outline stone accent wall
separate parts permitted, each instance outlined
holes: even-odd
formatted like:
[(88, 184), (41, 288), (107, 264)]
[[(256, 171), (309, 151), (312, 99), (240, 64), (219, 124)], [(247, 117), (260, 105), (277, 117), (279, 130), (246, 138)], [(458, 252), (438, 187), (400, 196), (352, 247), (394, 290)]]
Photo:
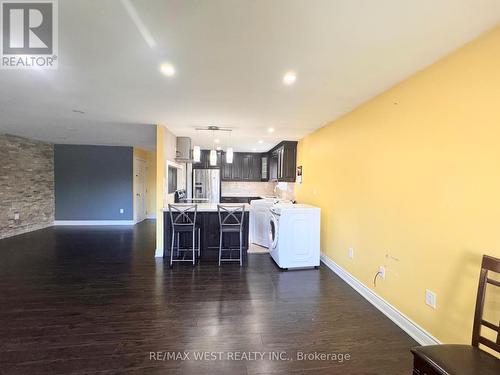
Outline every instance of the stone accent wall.
[[(42, 142), (10, 135), (0, 134), (0, 239), (53, 225), (54, 217), (54, 148), (52, 144)], [(16, 219), (16, 214), (19, 214), (19, 219)]]

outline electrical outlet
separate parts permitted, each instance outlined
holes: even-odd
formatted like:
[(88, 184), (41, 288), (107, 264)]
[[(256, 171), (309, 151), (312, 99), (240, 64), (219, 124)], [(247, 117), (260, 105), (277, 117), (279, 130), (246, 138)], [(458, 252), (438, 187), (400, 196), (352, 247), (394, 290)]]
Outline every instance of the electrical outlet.
[(119, 211), (120, 214), (123, 214), (124, 213), (124, 209), (122, 207)]
[(354, 250), (352, 247), (348, 249), (348, 257), (352, 259), (354, 258)]
[(427, 289), (426, 288), (425, 295), (425, 302), (426, 304), (434, 309), (436, 309), (436, 301), (437, 297), (435, 293)]
[(381, 278), (384, 279), (385, 279), (385, 273), (386, 271), (384, 266), (380, 266), (379, 269), (379, 271), (378, 271), (380, 275)]
[(14, 220), (16, 220), (16, 221), (20, 219), (20, 214), (17, 212), (15, 212), (14, 215)]

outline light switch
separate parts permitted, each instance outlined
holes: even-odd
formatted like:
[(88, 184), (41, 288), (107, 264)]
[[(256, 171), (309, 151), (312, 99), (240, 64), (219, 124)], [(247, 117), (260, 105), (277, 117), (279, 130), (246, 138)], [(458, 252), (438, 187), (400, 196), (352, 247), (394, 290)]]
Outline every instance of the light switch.
[(353, 259), (354, 257), (354, 250), (352, 247), (348, 249), (348, 254), (349, 258)]
[(436, 309), (436, 301), (437, 297), (435, 293), (427, 289), (426, 288), (425, 295), (425, 302), (426, 304), (434, 309)]

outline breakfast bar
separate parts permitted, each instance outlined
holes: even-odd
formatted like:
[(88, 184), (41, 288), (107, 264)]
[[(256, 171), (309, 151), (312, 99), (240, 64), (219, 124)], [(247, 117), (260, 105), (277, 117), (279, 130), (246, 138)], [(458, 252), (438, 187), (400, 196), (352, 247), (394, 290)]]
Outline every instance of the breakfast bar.
[[(220, 233), (219, 217), (217, 208), (217, 204), (205, 203), (197, 204), (196, 224), (200, 229), (200, 262), (213, 262), (218, 260)], [(163, 209), (164, 219), (164, 238), (165, 248), (164, 257), (170, 258), (170, 253), (172, 237), (172, 224), (168, 207)], [(248, 204), (244, 204), (245, 208), (243, 223), (243, 250), (242, 254), (243, 260), (246, 263), (249, 240), (249, 212), (252, 207)], [(223, 248), (239, 248), (239, 233), (225, 233), (223, 237)], [(190, 248), (192, 245), (192, 237), (190, 233), (189, 234), (180, 236), (180, 248)], [(243, 206), (240, 204), (223, 204), (226, 207)], [(189, 253), (185, 257), (192, 257)], [(189, 204), (182, 204), (186, 206), (192, 206)]]

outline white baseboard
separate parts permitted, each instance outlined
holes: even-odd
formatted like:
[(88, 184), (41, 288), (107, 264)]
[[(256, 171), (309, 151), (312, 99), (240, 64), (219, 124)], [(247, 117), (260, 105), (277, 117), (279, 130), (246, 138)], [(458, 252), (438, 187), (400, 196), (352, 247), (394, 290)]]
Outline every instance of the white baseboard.
[(135, 224), (133, 220), (57, 220), (53, 222), (55, 226), (131, 226)]
[(148, 214), (146, 217), (146, 219), (156, 219), (156, 215), (154, 214)]
[(160, 258), (164, 257), (164, 250), (162, 249), (156, 249), (155, 252), (155, 258)]
[(326, 255), (322, 253), (321, 256), (321, 261), (336, 274), (368, 301), (390, 319), (416, 341), (421, 345), (436, 345), (441, 343), (438, 340), (409, 318), (361, 282), (348, 272), (342, 268)]

